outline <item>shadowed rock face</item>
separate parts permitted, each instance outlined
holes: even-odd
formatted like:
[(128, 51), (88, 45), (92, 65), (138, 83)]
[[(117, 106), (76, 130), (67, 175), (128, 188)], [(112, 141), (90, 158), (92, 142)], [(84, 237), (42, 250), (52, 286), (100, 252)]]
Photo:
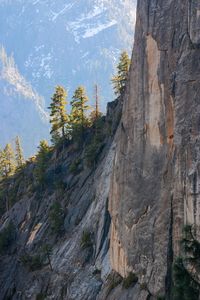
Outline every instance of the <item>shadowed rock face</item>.
[(141, 281), (148, 283), (149, 290), (152, 295), (163, 294), (169, 287), (169, 270), (174, 255), (179, 255), (179, 242), (183, 224), (190, 223), (200, 225), (199, 219), (200, 215), (199, 175), (200, 167), (200, 134), (200, 72), (200, 1), (172, 0), (160, 1), (138, 0), (138, 7), (135, 40), (129, 81), (124, 101), (122, 121), (116, 136), (117, 148), (115, 156), (113, 176), (110, 194), (110, 204), (109, 208), (112, 220), (111, 241), (110, 252), (112, 267), (124, 277), (130, 270), (137, 273)]

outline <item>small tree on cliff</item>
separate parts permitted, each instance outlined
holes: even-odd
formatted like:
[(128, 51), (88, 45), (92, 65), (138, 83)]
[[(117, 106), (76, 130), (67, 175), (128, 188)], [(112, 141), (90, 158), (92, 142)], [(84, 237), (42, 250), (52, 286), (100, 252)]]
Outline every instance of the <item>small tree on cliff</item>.
[(11, 145), (12, 144), (7, 144), (5, 148), (3, 148), (5, 149), (0, 151), (0, 164), (1, 176), (2, 178), (6, 178), (14, 174), (15, 170), (15, 157), (13, 149)]
[(67, 93), (65, 89), (61, 86), (57, 86), (55, 89), (55, 92), (51, 99), (52, 99), (52, 101), (49, 108), (51, 112), (50, 113), (50, 122), (52, 125), (51, 132), (50, 132), (52, 136), (52, 141), (55, 145), (59, 140), (60, 138), (65, 136), (66, 134), (66, 125), (69, 119), (67, 114), (66, 112), (66, 108), (67, 100), (66, 102)]
[(45, 172), (48, 164), (48, 160), (50, 156), (50, 148), (46, 140), (43, 140), (40, 142), (39, 149), (36, 159), (36, 166), (34, 172), (35, 178), (36, 176), (36, 181), (43, 186), (45, 183)]
[(82, 136), (83, 135), (83, 131), (85, 126), (87, 126), (88, 120), (86, 113), (89, 108), (88, 104), (87, 106), (88, 99), (85, 88), (83, 86), (79, 86), (75, 91), (71, 102), (72, 109), (71, 110), (70, 121), (72, 128), (72, 134), (76, 132), (81, 131)]
[(102, 115), (101, 111), (100, 113), (99, 104), (99, 89), (97, 84), (95, 84), (94, 89), (94, 94), (95, 102), (91, 113), (90, 114), (90, 122), (95, 125), (95, 124), (99, 119)]
[(21, 142), (19, 136), (17, 136), (15, 142), (15, 151), (16, 149), (15, 155), (16, 163), (18, 168), (21, 168), (23, 166), (24, 162), (23, 150), (21, 144)]
[(113, 77), (111, 80), (113, 85), (114, 91), (116, 95), (119, 95), (123, 93), (125, 88), (128, 75), (130, 66), (130, 59), (128, 53), (125, 51), (123, 51), (120, 56), (118, 65), (117, 66), (117, 74), (113, 76)]

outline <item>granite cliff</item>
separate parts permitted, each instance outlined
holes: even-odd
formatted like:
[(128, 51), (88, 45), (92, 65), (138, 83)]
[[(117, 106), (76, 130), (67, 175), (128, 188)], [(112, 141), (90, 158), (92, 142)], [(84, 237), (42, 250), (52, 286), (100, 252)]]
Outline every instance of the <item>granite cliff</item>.
[[(127, 87), (122, 99), (110, 104), (105, 122), (110, 131), (110, 136), (105, 138), (104, 146), (96, 164), (92, 169), (85, 166), (83, 161), (78, 168), (78, 172), (72, 175), (69, 170), (72, 162), (78, 157), (83, 158), (85, 152), (77, 152), (70, 148), (65, 148), (54, 154), (47, 170), (49, 177), (57, 171), (58, 178), (62, 178), (62, 185), (49, 192), (51, 184), (41, 193), (26, 189), (26, 182), (22, 182), (20, 198), (14, 206), (1, 217), (1, 231), (11, 219), (16, 229), (17, 241), (12, 244), (7, 254), (1, 257), (0, 278), (1, 299), (89, 299), (132, 300), (175, 299), (173, 293), (173, 266), (176, 258), (183, 255), (180, 244), (183, 234), (183, 225), (192, 225), (197, 243), (199, 238), (200, 212), (200, 148), (200, 100), (199, 96), (200, 82), (200, 4), (198, 0), (138, 0), (136, 31), (131, 67)], [(25, 252), (30, 256), (40, 252), (41, 246), (45, 241), (51, 244), (51, 269), (47, 263), (38, 270), (28, 270), (21, 259)], [(51, 204), (58, 200), (62, 206), (64, 217), (64, 233), (60, 236), (51, 235), (49, 227), (49, 212)], [(198, 271), (186, 266), (189, 276), (200, 283)], [(29, 165), (23, 178), (30, 178), (32, 164)], [(13, 181), (8, 188), (12, 190)], [(190, 299), (196, 299), (192, 293)]]
[(110, 253), (112, 267), (124, 277), (130, 270), (138, 274), (140, 280), (147, 283), (151, 295), (166, 294), (170, 299), (171, 267), (174, 257), (180, 255), (180, 242), (184, 224), (195, 224), (199, 229), (199, 111), (199, 89), (200, 77), (199, 73), (200, 61), (199, 41), (200, 35), (199, 1), (155, 1), (138, 1), (136, 32), (129, 82), (124, 100), (123, 115), (116, 138), (117, 144), (114, 162), (114, 168), (111, 188), (109, 209), (112, 221)]

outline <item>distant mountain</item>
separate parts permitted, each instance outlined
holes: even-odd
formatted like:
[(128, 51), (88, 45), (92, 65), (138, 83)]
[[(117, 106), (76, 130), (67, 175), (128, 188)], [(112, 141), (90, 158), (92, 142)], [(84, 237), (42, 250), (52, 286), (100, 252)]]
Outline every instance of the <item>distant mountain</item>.
[(135, 0), (50, 0), (0, 0), (0, 43), (2, 47), (0, 51), (0, 99), (1, 103), (0, 118), (0, 146), (13, 139), (18, 133), (22, 138), (24, 147), (27, 155), (33, 154), (40, 139), (48, 137), (49, 128), (47, 107), (56, 84), (61, 84), (68, 88), (70, 98), (76, 86), (83, 83), (86, 87), (92, 100), (94, 83), (99, 83), (102, 109), (105, 109), (106, 103), (113, 99), (110, 81), (119, 53), (124, 49), (131, 51), (132, 46), (135, 16)]

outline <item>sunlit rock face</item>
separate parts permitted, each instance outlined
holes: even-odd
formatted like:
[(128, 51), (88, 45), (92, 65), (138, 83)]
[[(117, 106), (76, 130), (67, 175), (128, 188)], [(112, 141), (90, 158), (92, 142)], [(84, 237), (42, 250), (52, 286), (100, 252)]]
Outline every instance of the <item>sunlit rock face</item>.
[[(112, 101), (113, 96), (110, 80), (121, 51), (125, 49), (131, 53), (134, 33), (136, 1), (97, 0), (69, 1), (48, 1), (22, 0), (8, 1), (0, 1), (0, 44), (6, 49), (0, 52), (0, 82), (1, 102), (3, 102), (3, 109), (1, 109), (0, 118), (2, 125), (0, 133), (0, 144), (3, 145), (18, 134), (22, 136), (27, 155), (33, 154), (35, 150), (39, 140), (48, 136), (48, 121), (44, 120), (40, 114), (46, 113), (55, 84), (63, 84), (68, 90), (70, 99), (77, 85), (84, 84), (87, 89), (92, 103), (94, 96), (94, 83), (98, 84), (102, 109), (105, 113), (107, 101)], [(10, 66), (5, 62), (5, 58), (14, 64), (12, 75), (7, 70)], [(41, 105), (38, 110), (38, 99)]]
[(199, 176), (200, 156), (199, 111), (200, 107), (199, 96), (200, 77), (199, 70), (200, 66), (199, 37), (199, 6), (198, 1), (153, 1), (142, 1), (138, 2), (138, 10), (135, 40), (129, 82), (124, 100), (123, 117), (116, 137), (117, 145), (110, 196), (110, 210), (112, 221), (111, 241), (110, 252), (112, 267), (123, 276), (132, 271), (139, 275), (140, 281), (147, 282), (149, 290), (152, 295), (164, 294), (169, 292), (170, 270), (173, 254), (178, 256), (183, 224), (193, 224), (200, 225), (199, 219), (200, 213)]

